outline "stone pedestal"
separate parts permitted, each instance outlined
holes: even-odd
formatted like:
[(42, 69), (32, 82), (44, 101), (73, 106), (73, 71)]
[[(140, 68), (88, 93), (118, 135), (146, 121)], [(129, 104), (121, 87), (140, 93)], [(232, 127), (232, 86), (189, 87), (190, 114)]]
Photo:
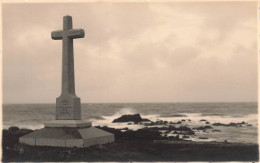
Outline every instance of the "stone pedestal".
[(107, 143), (114, 142), (114, 135), (110, 133), (94, 127), (91, 127), (91, 123), (90, 122), (78, 121), (74, 121), (68, 122), (68, 120), (60, 121), (62, 120), (57, 120), (51, 122), (45, 123), (45, 127), (39, 130), (37, 130), (31, 133), (26, 135), (19, 138), (19, 142), (25, 144), (33, 146), (44, 146), (67, 147), (77, 147), (81, 148), (96, 145), (106, 144)]

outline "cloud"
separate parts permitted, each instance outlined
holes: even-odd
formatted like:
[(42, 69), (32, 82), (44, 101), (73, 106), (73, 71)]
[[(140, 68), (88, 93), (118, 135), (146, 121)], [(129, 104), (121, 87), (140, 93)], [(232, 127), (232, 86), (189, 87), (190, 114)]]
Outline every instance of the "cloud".
[(257, 97), (257, 84), (256, 17), (256, 2), (199, 2), (143, 3), (108, 3), (96, 2), (94, 3), (48, 4), (3, 4), (3, 11), (3, 101), (9, 103), (18, 102), (49, 102), (54, 103), (61, 90), (61, 53), (62, 41), (56, 40), (51, 40), (50, 35), (51, 31), (62, 29), (62, 16), (70, 14), (73, 18), (73, 27), (86, 29), (86, 38), (74, 40), (75, 75), (76, 81), (76, 92), (83, 102), (145, 102), (206, 101), (255, 101)]

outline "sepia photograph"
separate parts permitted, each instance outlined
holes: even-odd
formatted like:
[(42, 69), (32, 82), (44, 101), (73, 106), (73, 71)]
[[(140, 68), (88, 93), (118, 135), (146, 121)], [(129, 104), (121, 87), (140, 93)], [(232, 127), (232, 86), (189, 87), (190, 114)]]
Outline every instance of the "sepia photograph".
[(259, 162), (258, 131), (258, 0), (246, 1), (153, 1), (109, 1), (64, 2), (41, 2), (25, 1), (9, 3), (1, 2), (2, 18), (2, 157), (2, 162), (148, 162), (241, 161)]

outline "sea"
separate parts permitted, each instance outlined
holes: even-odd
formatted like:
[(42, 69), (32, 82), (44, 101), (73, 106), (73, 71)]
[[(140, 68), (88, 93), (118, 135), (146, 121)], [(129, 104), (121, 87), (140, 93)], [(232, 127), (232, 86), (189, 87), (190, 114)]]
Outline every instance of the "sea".
[[(226, 142), (249, 143), (258, 143), (258, 104), (255, 102), (234, 102), (230, 103), (85, 103), (81, 104), (82, 119), (91, 121), (93, 126), (106, 126), (124, 130), (125, 126), (130, 130), (136, 130), (147, 127), (145, 124), (123, 123), (112, 123), (113, 120), (127, 114), (140, 114), (142, 118), (146, 118), (154, 122), (160, 120), (170, 122), (174, 122), (182, 121), (180, 125), (192, 128), (203, 126), (211, 126), (212, 129), (205, 131), (195, 131), (195, 135), (189, 136), (188, 140), (195, 141), (207, 141)], [(3, 128), (7, 129), (12, 126), (16, 126), (20, 128), (35, 129), (39, 129), (44, 127), (44, 123), (55, 119), (55, 104), (3, 104)], [(243, 125), (239, 127), (237, 126), (227, 126), (231, 123), (242, 123)], [(213, 126), (214, 123), (226, 124), (226, 126)], [(167, 133), (167, 136), (174, 136), (174, 133)], [(162, 129), (161, 134), (166, 133)]]

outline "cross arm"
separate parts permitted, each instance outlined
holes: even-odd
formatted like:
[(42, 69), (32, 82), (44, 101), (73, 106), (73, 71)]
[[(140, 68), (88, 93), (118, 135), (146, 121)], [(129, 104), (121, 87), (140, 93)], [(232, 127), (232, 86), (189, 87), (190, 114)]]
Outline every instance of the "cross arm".
[(57, 30), (59, 31), (55, 31), (51, 32), (51, 36), (53, 40), (61, 40), (63, 37), (63, 31), (61, 30)]
[(84, 29), (72, 29), (68, 30), (68, 37), (73, 39), (78, 38), (83, 38), (85, 35)]

